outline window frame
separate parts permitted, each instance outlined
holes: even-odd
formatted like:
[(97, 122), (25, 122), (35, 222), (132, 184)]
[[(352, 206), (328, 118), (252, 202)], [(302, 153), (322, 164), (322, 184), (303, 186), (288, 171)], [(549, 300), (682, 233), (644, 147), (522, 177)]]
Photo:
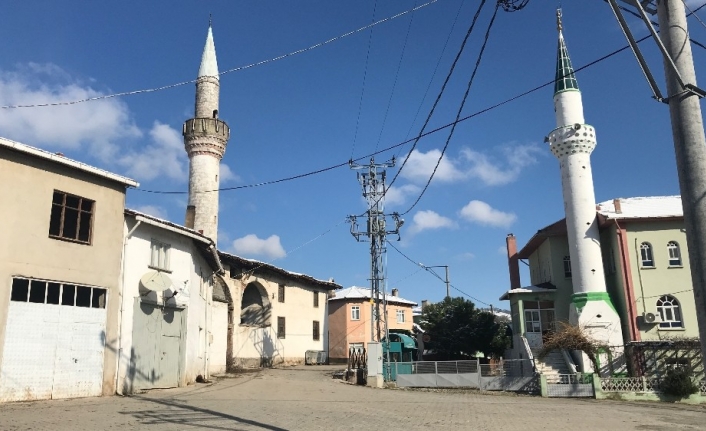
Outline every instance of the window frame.
[(279, 303), (285, 303), (285, 285), (283, 284), (278, 284), (278, 291), (277, 298)]
[(572, 278), (572, 274), (571, 261), (570, 255), (565, 255), (563, 258), (563, 263), (564, 277), (567, 278)]
[[(164, 272), (171, 273), (170, 264), (170, 255), (171, 245), (162, 241), (152, 238), (150, 244), (150, 261), (149, 268)], [(158, 253), (155, 263), (155, 252)]]
[(405, 313), (403, 309), (397, 309), (396, 311), (396, 315), (397, 323), (406, 323), (406, 318)]
[(669, 267), (682, 267), (683, 265), (682, 260), (682, 256), (679, 243), (676, 241), (669, 241), (667, 245), (668, 255), (668, 259)]
[(277, 338), (280, 339), (285, 339), (286, 337), (286, 321), (285, 317), (281, 316), (277, 316)]
[(361, 307), (358, 305), (354, 305), (352, 306), (351, 307), (350, 320), (355, 321), (360, 321), (361, 317), (360, 313)]
[[(96, 204), (95, 200), (90, 199), (70, 193), (55, 189), (52, 195), (49, 225), (49, 238), (86, 245), (92, 245)], [(64, 231), (66, 228), (66, 212), (67, 208), (77, 212), (75, 237), (65, 236)], [(80, 239), (81, 231), (81, 221), (84, 214), (89, 214), (87, 240)], [(58, 224), (59, 224), (59, 234), (52, 233), (52, 227), (55, 216), (55, 207), (60, 209)], [(66, 205), (69, 197), (78, 199), (77, 209)], [(55, 199), (58, 194), (62, 195), (61, 204), (54, 203)], [(84, 202), (90, 203), (90, 210), (83, 210)]]
[(318, 291), (314, 291), (313, 294), (313, 307), (315, 308), (319, 308), (319, 293)]
[(639, 248), (640, 254), (640, 262), (642, 268), (656, 268), (653, 248), (651, 243), (645, 241), (641, 243)]
[[(77, 284), (52, 280), (21, 277), (11, 277), (10, 302), (38, 303), (47, 305), (66, 306), (85, 308), (106, 309), (108, 300), (108, 289), (102, 287)], [(50, 296), (50, 289), (58, 285), (58, 290), (56, 298), (56, 302), (49, 302)], [(19, 299), (21, 296), (19, 290), (24, 288), (19, 286), (20, 282), (26, 282), (26, 292), (24, 300)], [(35, 287), (43, 289), (40, 297), (42, 301), (37, 301), (37, 296), (33, 297), (32, 293)], [(89, 290), (88, 297), (84, 295), (79, 295), (79, 291), (86, 292), (87, 288)], [(64, 298), (64, 293), (69, 291), (69, 286), (71, 289), (70, 297)], [(71, 299), (71, 303), (66, 303), (66, 299)]]
[(315, 320), (313, 323), (312, 327), (313, 333), (313, 341), (320, 341), (321, 337), (320, 328), (320, 322)]
[(660, 319), (658, 326), (659, 330), (684, 329), (684, 321), (681, 304), (675, 296), (668, 294), (666, 294), (659, 297), (656, 303), (657, 314), (659, 315)]

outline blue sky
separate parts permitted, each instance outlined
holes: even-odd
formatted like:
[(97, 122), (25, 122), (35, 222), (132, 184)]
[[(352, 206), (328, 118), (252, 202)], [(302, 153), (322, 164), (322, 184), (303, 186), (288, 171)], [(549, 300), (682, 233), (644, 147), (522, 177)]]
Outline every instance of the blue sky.
[[(419, 132), (480, 1), (440, 0), (415, 12), (362, 31), (310, 51), (221, 76), (221, 115), (233, 132), (223, 162), (222, 187), (236, 187), (287, 177), (345, 162), (402, 142)], [(305, 48), (422, 4), (423, 0), (256, 1), (182, 1), (62, 2), (29, 0), (4, 8), (0, 27), (0, 105), (44, 103), (157, 87), (195, 79), (211, 12), (220, 71), (236, 68)], [(509, 287), (504, 238), (512, 231), (522, 246), (538, 229), (563, 217), (559, 166), (542, 139), (555, 128), (551, 86), (459, 124), (435, 179), (421, 201), (405, 218), (401, 242), (394, 245), (411, 258), (426, 265), (449, 265), (452, 285), (482, 301), (505, 307), (497, 298)], [(344, 166), (321, 174), (279, 184), (221, 192), (219, 248), (323, 279), (333, 278), (344, 286), (368, 284), (369, 264), (368, 243), (356, 243), (344, 218), (365, 210), (355, 172)], [(181, 138), (181, 123), (193, 115), (194, 85), (188, 84), (160, 91), (66, 106), (0, 110), (0, 135), (52, 151), (135, 178), (145, 190), (186, 191), (188, 163)], [(597, 127), (598, 145), (592, 157), (597, 201), (622, 197), (679, 194), (667, 106), (654, 101), (630, 51), (625, 51), (578, 73), (587, 122)], [(531, 0), (522, 12), (499, 13), (463, 113), (464, 117), (554, 79), (557, 37), (554, 2)], [(579, 67), (627, 44), (605, 1), (563, 2), (565, 35), (574, 66)], [(421, 139), (385, 204), (388, 211), (406, 211), (422, 188), (449, 133), (445, 130)], [(492, 0), (484, 11), (428, 128), (453, 122), (492, 13)], [(399, 287), (401, 296), (414, 300), (442, 300), (445, 285), (389, 248), (388, 253), (388, 287)], [(127, 206), (183, 223), (187, 195), (128, 191)], [(661, 61), (653, 42), (641, 43), (659, 83), (663, 82)], [(706, 29), (691, 18), (691, 37), (706, 44)], [(408, 154), (411, 144), (376, 156), (378, 162)], [(706, 50), (693, 46), (697, 75), (703, 70)], [(647, 34), (633, 18), (631, 25), (639, 35)]]

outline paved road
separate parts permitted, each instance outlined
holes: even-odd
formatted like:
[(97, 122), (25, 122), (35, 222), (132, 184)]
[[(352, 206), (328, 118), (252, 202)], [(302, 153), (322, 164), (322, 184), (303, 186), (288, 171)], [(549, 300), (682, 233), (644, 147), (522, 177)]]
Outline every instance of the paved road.
[(155, 391), (131, 397), (113, 397), (4, 404), (0, 408), (0, 431), (27, 430), (77, 431), (90, 430), (291, 430), (361, 430), (365, 429), (414, 430), (634, 430), (706, 430), (706, 408), (657, 403), (632, 403), (575, 399), (543, 399), (538, 397), (484, 394), (478, 392), (450, 391), (383, 390), (352, 386), (330, 378), (330, 367), (296, 367), (268, 370), (222, 379), (211, 385), (199, 384), (185, 388)]

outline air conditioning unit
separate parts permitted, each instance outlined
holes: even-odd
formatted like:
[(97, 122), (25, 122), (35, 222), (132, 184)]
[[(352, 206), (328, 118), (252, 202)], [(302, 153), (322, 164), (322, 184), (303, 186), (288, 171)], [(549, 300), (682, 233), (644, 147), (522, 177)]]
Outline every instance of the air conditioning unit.
[(645, 322), (646, 323), (650, 324), (657, 323), (661, 322), (661, 319), (659, 315), (655, 313), (649, 312), (644, 312), (642, 316)]

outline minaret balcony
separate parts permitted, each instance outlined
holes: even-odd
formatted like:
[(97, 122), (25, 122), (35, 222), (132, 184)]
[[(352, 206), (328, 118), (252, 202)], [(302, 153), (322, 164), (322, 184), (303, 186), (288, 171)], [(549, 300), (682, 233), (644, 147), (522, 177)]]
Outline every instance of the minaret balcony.
[(545, 138), (545, 142), (549, 143), (552, 153), (558, 158), (577, 153), (583, 153), (590, 154), (594, 149), (597, 143), (594, 127), (589, 125), (576, 123), (572, 125), (562, 126), (555, 129)]
[(186, 121), (183, 126), (183, 136), (208, 136), (215, 137), (227, 141), (230, 136), (230, 130), (228, 125), (222, 120), (215, 118), (193, 118)]

